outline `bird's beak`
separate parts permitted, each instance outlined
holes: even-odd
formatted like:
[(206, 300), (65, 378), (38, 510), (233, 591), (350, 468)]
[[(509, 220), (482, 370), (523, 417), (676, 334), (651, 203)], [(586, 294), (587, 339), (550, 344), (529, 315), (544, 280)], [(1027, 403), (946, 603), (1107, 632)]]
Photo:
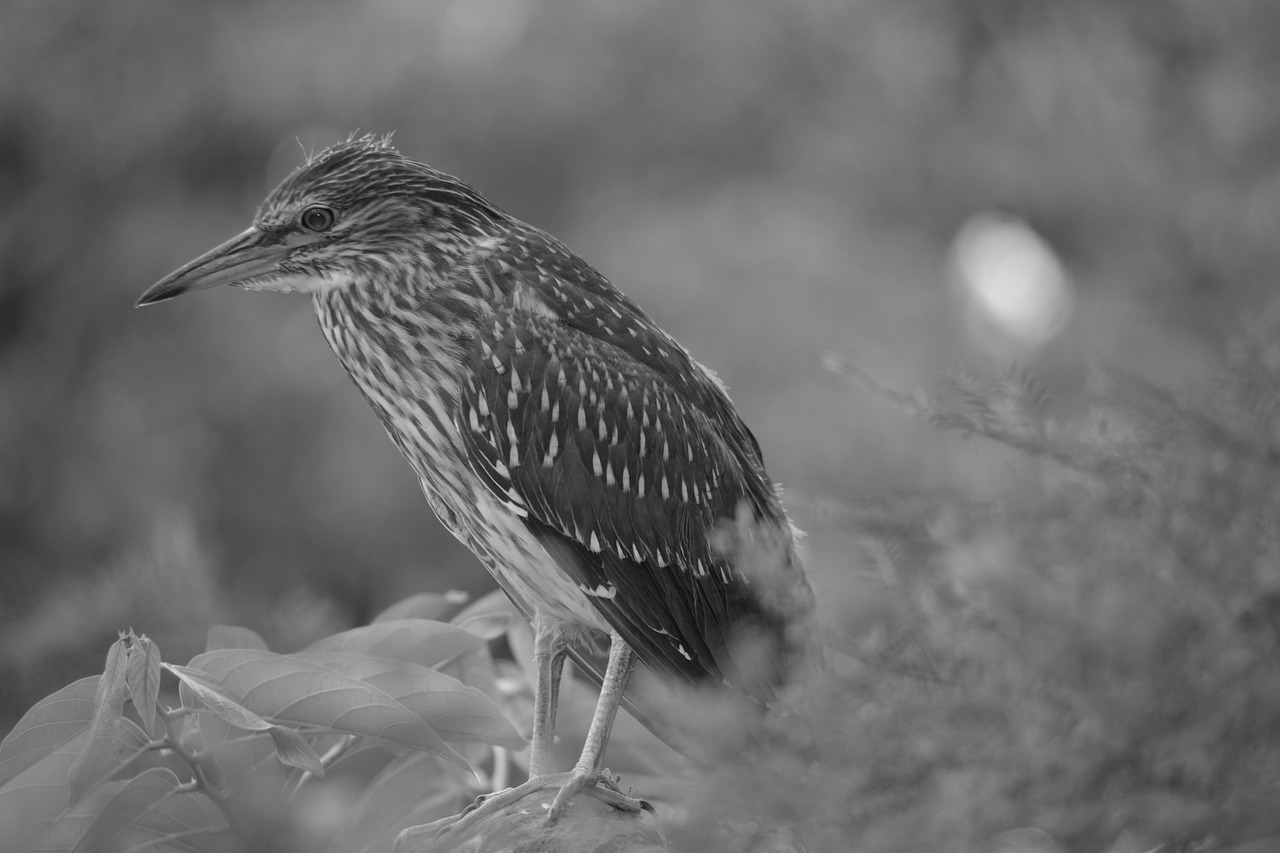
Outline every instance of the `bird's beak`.
[(195, 259), (155, 283), (136, 302), (139, 307), (163, 301), (190, 291), (202, 290), (220, 285), (235, 284), (276, 270), (279, 262), (285, 258), (291, 247), (256, 228), (250, 228)]

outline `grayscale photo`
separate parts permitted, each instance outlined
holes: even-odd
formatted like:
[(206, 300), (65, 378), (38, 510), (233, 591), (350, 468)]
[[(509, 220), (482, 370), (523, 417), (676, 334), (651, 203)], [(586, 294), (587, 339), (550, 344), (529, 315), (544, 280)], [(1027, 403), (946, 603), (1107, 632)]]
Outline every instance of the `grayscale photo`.
[(976, 0), (274, 0), (256, 3), (10, 0), (0, 4), (0, 853), (1269, 853), (1280, 848), (1280, 4), (1259, 0)]

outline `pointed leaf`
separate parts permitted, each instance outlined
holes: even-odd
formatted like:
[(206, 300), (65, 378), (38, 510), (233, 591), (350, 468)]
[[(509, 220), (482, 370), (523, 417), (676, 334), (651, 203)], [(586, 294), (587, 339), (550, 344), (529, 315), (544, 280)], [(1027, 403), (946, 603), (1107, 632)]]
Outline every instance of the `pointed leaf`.
[(398, 619), (381, 622), (342, 632), (320, 640), (307, 647), (303, 652), (349, 652), (397, 659), (423, 666), (432, 666), (454, 658), (478, 645), (481, 639), (457, 627), (446, 623), (420, 619)]
[(283, 726), (269, 722), (241, 705), (228, 696), (225, 688), (205, 672), (174, 665), (166, 665), (200, 701), (226, 723), (240, 729), (257, 732), (264, 731), (269, 734), (279, 759), (284, 763), (323, 777), (324, 769), (319, 757), (298, 732)]
[(239, 626), (213, 625), (207, 633), (206, 646), (206, 651), (213, 651), (221, 649), (253, 649), (265, 651), (269, 649), (262, 637), (251, 629)]
[(126, 665), (126, 682), (129, 696), (147, 731), (154, 729), (160, 685), (161, 658), (158, 646), (147, 637), (141, 636), (134, 639), (128, 650), (128, 657)]
[(266, 718), (295, 725), (316, 726), (353, 734), (379, 737), (416, 749), (432, 752), (460, 765), (466, 762), (450, 748), (415, 714), (386, 692), (371, 684), (290, 656), (251, 650), (221, 650), (200, 655), (192, 660), (192, 667), (210, 674), (244, 707)]
[(319, 777), (325, 777), (325, 769), (318, 754), (296, 730), (277, 725), (268, 730), (280, 760), (287, 765), (301, 769)]
[(95, 675), (78, 680), (45, 698), (32, 707), (18, 722), (0, 744), (0, 785), (5, 784), (27, 768), (51, 753), (88, 728), (93, 716), (94, 699), (101, 676)]
[(403, 619), (416, 619), (437, 620), (455, 607), (465, 604), (469, 597), (465, 591), (450, 590), (442, 594), (432, 593), (420, 593), (409, 596), (391, 605), (371, 620), (374, 623)]
[(514, 749), (522, 749), (527, 743), (494, 702), (480, 690), (465, 685), (450, 675), (424, 667), (395, 660), (341, 652), (300, 653), (294, 657), (332, 669), (380, 688), (416, 714), (444, 739), (495, 744)]
[(217, 680), (204, 671), (166, 663), (164, 667), (178, 677), (184, 685), (211, 711), (231, 725), (237, 728), (250, 731), (267, 731), (274, 725), (243, 706), (230, 696), (228, 690)]
[(113, 767), (115, 762), (116, 724), (122, 717), (124, 703), (127, 693), (127, 656), (131, 639), (123, 637), (111, 645), (103, 675), (98, 683), (94, 703), (94, 714), (90, 726), (90, 735), (87, 745), (70, 770), (71, 801), (75, 802)]

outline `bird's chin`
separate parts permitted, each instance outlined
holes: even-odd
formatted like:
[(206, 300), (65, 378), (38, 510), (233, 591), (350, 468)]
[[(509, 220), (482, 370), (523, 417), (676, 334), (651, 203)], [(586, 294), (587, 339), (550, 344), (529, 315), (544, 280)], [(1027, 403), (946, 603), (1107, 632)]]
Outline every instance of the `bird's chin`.
[(307, 272), (286, 272), (254, 277), (235, 283), (231, 286), (250, 291), (263, 291), (311, 295), (350, 285), (354, 282), (349, 274), (334, 271), (325, 273)]

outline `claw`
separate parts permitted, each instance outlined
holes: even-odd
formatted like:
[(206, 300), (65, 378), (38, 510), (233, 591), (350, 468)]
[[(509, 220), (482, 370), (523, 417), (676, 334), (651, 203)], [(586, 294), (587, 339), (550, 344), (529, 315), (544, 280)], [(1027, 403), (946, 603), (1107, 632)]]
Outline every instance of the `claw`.
[(616, 778), (607, 772), (585, 773), (575, 771), (561, 787), (551, 806), (547, 819), (547, 823), (553, 823), (563, 814), (575, 795), (590, 787), (595, 787), (592, 795), (619, 810), (630, 813), (638, 813), (643, 810), (654, 811), (648, 802), (622, 794), (618, 787)]

